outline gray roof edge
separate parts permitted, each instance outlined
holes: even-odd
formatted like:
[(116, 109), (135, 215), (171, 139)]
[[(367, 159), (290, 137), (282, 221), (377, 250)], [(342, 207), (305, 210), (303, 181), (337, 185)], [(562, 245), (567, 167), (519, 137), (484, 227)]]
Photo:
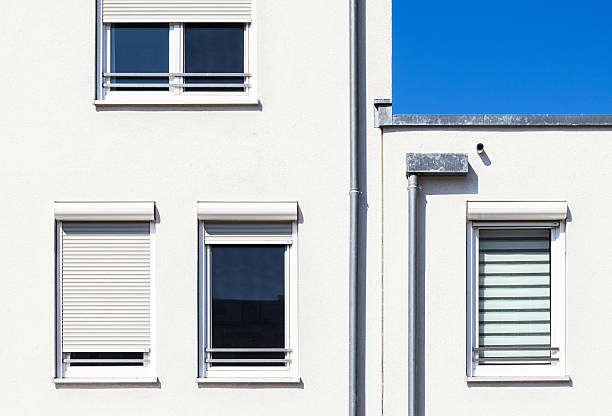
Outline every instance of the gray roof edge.
[(481, 115), (392, 115), (391, 126), (593, 126), (612, 127), (612, 115), (561, 114), (483, 114)]
[(375, 127), (382, 127), (448, 127), (471, 126), (510, 127), (514, 126), (520, 127), (612, 127), (612, 114), (481, 114), (441, 115), (413, 114), (393, 114), (391, 100), (375, 100)]

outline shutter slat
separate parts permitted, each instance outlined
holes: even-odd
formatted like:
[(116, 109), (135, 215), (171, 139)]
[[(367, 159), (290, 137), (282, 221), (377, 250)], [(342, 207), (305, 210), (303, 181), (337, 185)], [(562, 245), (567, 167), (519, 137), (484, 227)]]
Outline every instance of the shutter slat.
[(64, 222), (61, 247), (62, 311), (62, 347), (64, 352), (91, 351), (148, 351), (150, 347), (150, 227), (148, 222), (129, 223), (91, 222)]
[(532, 320), (539, 321), (541, 320), (550, 321), (550, 312), (544, 311), (538, 311), (534, 312), (525, 310), (516, 314), (513, 312), (488, 312), (480, 313), (480, 323), (491, 321), (505, 321), (528, 320)]
[(292, 244), (292, 222), (243, 222), (239, 221), (231, 222), (226, 222), (204, 221), (204, 239), (206, 244), (239, 244), (243, 243), (248, 244), (265, 243)]
[[(537, 345), (550, 346), (550, 306), (550, 229), (517, 229), (479, 229), (479, 347), (496, 346), (528, 346)], [(481, 358), (526, 357), (550, 357), (550, 351), (484, 351), (479, 353)], [(480, 364), (494, 364), (499, 362), (484, 360)]]
[(484, 298), (490, 298), (501, 297), (505, 298), (510, 297), (544, 297), (548, 298), (550, 292), (550, 288), (547, 284), (543, 287), (539, 287), (536, 285), (532, 285), (527, 287), (513, 286), (515, 287), (489, 287), (483, 288), (482, 285), (479, 291), (481, 299)]
[(507, 275), (493, 276), (488, 275), (480, 277), (480, 286), (497, 285), (515, 285), (519, 286), (530, 285), (547, 285), (549, 282), (549, 278), (548, 274), (540, 276), (536, 275), (505, 276)]
[(180, 23), (185, 22), (236, 22), (249, 23), (252, 19), (252, 0), (144, 0), (102, 0), (102, 18), (104, 23), (114, 23), (125, 22), (129, 23), (150, 22), (161, 22), (165, 23), (174, 22)]

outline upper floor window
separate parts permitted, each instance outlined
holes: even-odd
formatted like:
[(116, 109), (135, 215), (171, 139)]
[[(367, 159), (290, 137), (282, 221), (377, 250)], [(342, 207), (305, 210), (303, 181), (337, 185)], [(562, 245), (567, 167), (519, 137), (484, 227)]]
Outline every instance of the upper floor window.
[(132, 0), (99, 0), (98, 43), (98, 80), (97, 103), (120, 104), (235, 104), (256, 102), (254, 66), (252, 15), (252, 0), (220, 0), (214, 4), (204, 0), (197, 0), (185, 3), (168, 0), (161, 3)]
[(468, 325), (470, 336), (468, 340), (468, 376), (470, 381), (489, 380), (493, 377), (510, 380), (515, 379), (543, 379), (565, 377), (565, 220), (567, 208), (565, 202), (469, 202), (468, 207)]

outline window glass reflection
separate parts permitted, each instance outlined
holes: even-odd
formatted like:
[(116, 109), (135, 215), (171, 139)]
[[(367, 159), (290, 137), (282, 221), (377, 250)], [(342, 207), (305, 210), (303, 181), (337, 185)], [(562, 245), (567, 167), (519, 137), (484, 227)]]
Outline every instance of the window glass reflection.
[[(212, 348), (285, 348), (285, 245), (216, 245), (211, 247), (212, 299)], [(211, 358), (283, 358), (285, 353), (214, 353)]]
[[(169, 24), (112, 24), (111, 29), (111, 72), (116, 73), (169, 73)], [(116, 77), (111, 79), (113, 84), (168, 84), (169, 80), (167, 76), (164, 77)], [(136, 88), (125, 88), (119, 87), (112, 90), (129, 91), (168, 91), (168, 87)]]
[[(184, 30), (185, 72), (190, 73), (244, 73), (244, 24), (226, 23), (197, 23), (195, 24), (185, 24)], [(243, 84), (245, 79), (241, 76), (225, 77), (186, 77), (186, 84)], [(186, 91), (243, 91), (243, 87), (211, 87), (186, 88)]]

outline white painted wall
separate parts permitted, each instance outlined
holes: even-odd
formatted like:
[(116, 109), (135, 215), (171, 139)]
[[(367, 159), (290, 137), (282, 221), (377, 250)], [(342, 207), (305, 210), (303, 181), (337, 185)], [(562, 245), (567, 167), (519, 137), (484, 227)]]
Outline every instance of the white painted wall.
[[(375, 99), (391, 97), (392, 78), (391, 55), (392, 28), (391, 24), (392, 0), (366, 0), (365, 21), (365, 63), (362, 72), (367, 90), (363, 101), (365, 140), (362, 150), (362, 157), (366, 162), (366, 166), (361, 166), (364, 178), (362, 182), (366, 207), (362, 214), (362, 221), (365, 217), (365, 236), (366, 251), (363, 261), (366, 273), (365, 282), (365, 308), (366, 312), (365, 321), (366, 342), (365, 349), (365, 381), (366, 391), (363, 406), (366, 415), (381, 415), (383, 411), (383, 401), (385, 393), (385, 387), (383, 383), (384, 365), (383, 347), (384, 319), (382, 303), (384, 265), (382, 259), (382, 217), (381, 213), (383, 201), (381, 153), (382, 137), (381, 130), (374, 127), (374, 108), (373, 103)], [(387, 413), (388, 416), (397, 413)]]
[[(424, 355), (419, 394), (425, 415), (587, 415), (608, 415), (609, 375), (612, 371), (612, 361), (607, 357), (612, 336), (606, 325), (612, 317), (612, 308), (608, 299), (612, 291), (610, 258), (611, 252), (606, 226), (612, 221), (612, 194), (608, 190), (612, 167), (610, 163), (612, 130), (592, 128), (540, 129), (508, 128), (385, 129), (383, 141), (384, 173), (384, 355), (385, 359), (384, 396), (384, 414), (405, 415), (407, 407), (407, 197), (405, 170), (405, 154), (415, 152), (460, 152), (469, 154), (470, 171), (467, 178), (420, 178), (418, 254), (422, 312), (419, 319), (424, 320), (424, 330), (419, 339)], [(573, 381), (571, 386), (530, 385), (468, 386), (465, 381), (466, 315), (466, 204), (467, 200), (567, 200), (570, 214), (566, 231), (567, 252), (566, 265), (567, 299), (566, 322), (567, 372)], [(479, 141), (485, 144), (486, 158), (476, 154), (476, 145)]]
[[(348, 2), (315, 0), (304, 4), (259, 0), (257, 6), (257, 46), (260, 107), (152, 108), (95, 109), (94, 105), (95, 1), (59, 1), (9, 2), (3, 5), (3, 23), (0, 27), (0, 77), (4, 80), (0, 99), (0, 186), (3, 192), (0, 207), (2, 282), (0, 293), (1, 362), (0, 405), (1, 414), (124, 415), (151, 414), (284, 415), (345, 414), (348, 396), (348, 174), (349, 170), (348, 69)], [(54, 200), (155, 201), (160, 217), (156, 235), (157, 347), (159, 387), (92, 386), (56, 387), (52, 382), (54, 367), (54, 228), (52, 205)], [(235, 201), (298, 200), (302, 219), (299, 225), (299, 305), (301, 386), (207, 386), (199, 389), (195, 381), (197, 365), (197, 228), (196, 205), (197, 200)], [(374, 278), (368, 320), (368, 384), (372, 391), (365, 403), (374, 415), (380, 411), (380, 308), (378, 282)], [(368, 19), (376, 23), (375, 35), (390, 40), (390, 1), (377, 0), (368, 7)], [(378, 206), (376, 185), (371, 187), (370, 205)], [(368, 237), (378, 248), (376, 226)], [(378, 41), (367, 45), (376, 59)], [(379, 271), (376, 259), (368, 263), (369, 270)], [(367, 157), (377, 159), (375, 142)], [(390, 78), (378, 84), (390, 87)], [(373, 117), (368, 108), (368, 126)]]
[[(142, 108), (98, 109), (94, 108), (95, 1), (9, 2), (2, 9), (0, 75), (4, 81), (0, 103), (0, 184), (3, 202), (0, 206), (2, 281), (0, 293), (1, 362), (0, 405), (1, 414), (123, 415), (152, 414), (286, 415), (345, 414), (348, 396), (348, 67), (348, 2), (313, 0), (308, 5), (259, 0), (257, 6), (257, 36), (259, 107)], [(367, 415), (400, 415), (406, 412), (407, 385), (406, 220), (405, 152), (468, 152), (472, 169), (467, 179), (423, 179), (420, 206), (421, 276), (425, 276), (422, 393), (425, 415), (464, 414), (528, 415), (605, 414), (610, 360), (604, 359), (610, 340), (604, 325), (612, 316), (605, 297), (612, 289), (605, 260), (610, 254), (604, 228), (611, 216), (612, 196), (607, 190), (612, 131), (599, 129), (386, 129), (384, 136), (373, 125), (373, 99), (391, 97), (391, 0), (368, 0), (363, 11), (366, 25), (362, 80), (367, 89), (362, 124), (367, 136), (363, 149), (366, 247), (365, 324), (361, 336), (365, 338), (365, 392), (363, 405)], [(54, 229), (52, 209), (53, 200), (155, 200), (160, 217), (156, 235), (158, 387), (82, 386), (57, 388), (52, 382), (54, 366)], [(567, 227), (567, 337), (568, 371), (574, 386), (468, 387), (465, 382), (465, 203), (466, 199), (566, 199), (572, 215)], [(197, 200), (298, 200), (302, 217), (299, 230), (299, 306), (301, 386), (196, 386), (197, 230), (196, 204)], [(491, 163), (487, 166), (475, 152), (476, 142), (483, 142)]]

